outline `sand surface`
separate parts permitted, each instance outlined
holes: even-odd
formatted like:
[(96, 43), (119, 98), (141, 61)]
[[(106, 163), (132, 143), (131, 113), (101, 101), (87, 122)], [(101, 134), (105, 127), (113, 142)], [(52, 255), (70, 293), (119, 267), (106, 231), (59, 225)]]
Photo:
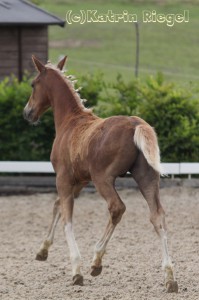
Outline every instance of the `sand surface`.
[(47, 231), (51, 218), (52, 209), (56, 194), (40, 194), (28, 196), (20, 196), (0, 197), (0, 300), (33, 300), (52, 299), (61, 300), (66, 299), (111, 300), (115, 299), (130, 300), (190, 299), (199, 300), (199, 189), (180, 187), (161, 189), (161, 199), (167, 215), (168, 234), (170, 255), (174, 264), (176, 277), (179, 285), (179, 294), (166, 294), (164, 284), (164, 278), (161, 266), (161, 247), (160, 242), (149, 220), (149, 211), (145, 201), (136, 189), (127, 189), (119, 192), (126, 205), (127, 209), (108, 246), (103, 262), (103, 270), (100, 276), (94, 278), (90, 276), (90, 266), (92, 259), (94, 245), (101, 236), (105, 227), (108, 217), (107, 206), (104, 200), (96, 193), (82, 193), (75, 203), (74, 222), (74, 230), (82, 257), (82, 270), (84, 277), (84, 286), (72, 286), (71, 268), (68, 249), (60, 222), (57, 228), (54, 243), (50, 250), (48, 260), (44, 262), (35, 261), (35, 255)]

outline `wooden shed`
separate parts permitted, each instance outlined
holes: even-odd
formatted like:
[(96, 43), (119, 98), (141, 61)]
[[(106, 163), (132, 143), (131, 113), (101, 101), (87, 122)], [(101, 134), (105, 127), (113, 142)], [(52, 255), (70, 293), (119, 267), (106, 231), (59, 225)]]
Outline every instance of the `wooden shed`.
[(25, 69), (32, 73), (34, 68), (31, 59), (31, 55), (34, 54), (40, 58), (44, 62), (48, 60), (48, 25), (58, 25), (64, 27), (65, 22), (57, 17), (43, 10), (29, 2), (22, 0), (0, 0), (0, 80), (9, 75), (14, 74), (21, 80)]

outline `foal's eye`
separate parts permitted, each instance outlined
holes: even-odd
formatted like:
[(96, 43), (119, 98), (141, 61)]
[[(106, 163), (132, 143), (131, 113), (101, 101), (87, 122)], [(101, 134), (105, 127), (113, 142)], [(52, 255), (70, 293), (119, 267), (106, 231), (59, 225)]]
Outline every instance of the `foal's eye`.
[(33, 89), (34, 87), (34, 83), (32, 81), (31, 86)]

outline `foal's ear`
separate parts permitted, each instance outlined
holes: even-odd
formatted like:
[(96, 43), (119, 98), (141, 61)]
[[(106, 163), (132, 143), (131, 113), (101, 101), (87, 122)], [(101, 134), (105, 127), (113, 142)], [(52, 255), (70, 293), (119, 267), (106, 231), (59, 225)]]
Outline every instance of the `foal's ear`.
[(46, 67), (45, 69), (45, 65), (44, 65), (33, 55), (32, 54), (32, 59), (34, 64), (37, 71), (41, 73), (43, 71), (45, 71)]
[(57, 64), (57, 68), (60, 70), (62, 70), (67, 59), (67, 56), (63, 56), (65, 57)]

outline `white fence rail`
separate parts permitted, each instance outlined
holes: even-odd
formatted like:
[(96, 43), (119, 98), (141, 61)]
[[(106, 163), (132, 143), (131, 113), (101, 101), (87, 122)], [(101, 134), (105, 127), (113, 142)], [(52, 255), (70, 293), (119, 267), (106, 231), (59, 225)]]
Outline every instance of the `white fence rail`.
[[(54, 173), (54, 172), (53, 168), (50, 162), (34, 161), (0, 161), (0, 173), (49, 173), (47, 174)], [(190, 179), (192, 174), (199, 174), (199, 163), (162, 163), (162, 166), (165, 174), (173, 175), (171, 176), (173, 177), (176, 175), (188, 175)]]
[(188, 175), (188, 176), (190, 179), (192, 174), (193, 175), (199, 174), (199, 163), (196, 162), (192, 163), (162, 163), (164, 173), (167, 174), (172, 175), (173, 178), (176, 175)]
[(0, 173), (54, 173), (54, 171), (51, 163), (50, 162), (34, 161), (0, 161)]

